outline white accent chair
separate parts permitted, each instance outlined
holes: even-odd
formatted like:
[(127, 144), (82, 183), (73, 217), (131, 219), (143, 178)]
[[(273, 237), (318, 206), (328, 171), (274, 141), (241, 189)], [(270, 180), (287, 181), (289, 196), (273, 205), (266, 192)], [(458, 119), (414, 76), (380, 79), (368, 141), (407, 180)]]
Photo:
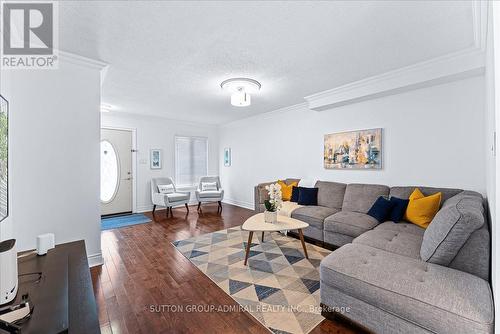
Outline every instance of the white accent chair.
[[(222, 202), (224, 195), (224, 190), (222, 189), (219, 176), (205, 176), (200, 178), (198, 188), (195, 192), (196, 198), (198, 202), (198, 212), (201, 212), (201, 206), (202, 202), (218, 202), (218, 208), (217, 212), (222, 211)], [(203, 190), (202, 183), (213, 183), (215, 182), (217, 186), (217, 190)]]
[[(173, 217), (172, 208), (174, 206), (185, 205), (187, 212), (189, 213), (188, 203), (190, 199), (190, 192), (182, 192), (178, 191), (171, 177), (165, 178), (153, 178), (151, 181), (151, 192), (153, 207), (153, 216), (157, 206), (163, 206), (167, 208), (166, 215), (168, 219), (169, 213)], [(173, 185), (173, 192), (165, 194), (160, 192), (158, 188), (159, 185)]]

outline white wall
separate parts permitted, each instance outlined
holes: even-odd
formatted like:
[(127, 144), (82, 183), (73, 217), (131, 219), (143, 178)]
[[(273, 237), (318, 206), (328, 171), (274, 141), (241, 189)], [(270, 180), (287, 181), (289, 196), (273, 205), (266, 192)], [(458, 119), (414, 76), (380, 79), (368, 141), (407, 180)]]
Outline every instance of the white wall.
[(0, 92), (9, 101), (10, 169), (9, 184), (10, 214), (7, 220), (2, 223), (2, 238), (16, 237), (18, 251), (36, 248), (36, 236), (43, 233), (51, 232), (55, 233), (57, 243), (85, 239), (88, 255), (94, 261), (101, 261), (99, 202), (99, 141), (100, 69), (63, 61), (60, 56), (60, 68), (56, 70), (5, 70), (0, 73)]
[(491, 2), (489, 4), (488, 16), (489, 14), (487, 33), (485, 71), (485, 128), (486, 163), (486, 191), (489, 207), (490, 215), (493, 222), (495, 219), (495, 195), (496, 189), (495, 185), (496, 181), (496, 159), (494, 149), (495, 133), (496, 129), (495, 122), (495, 71), (493, 22)]
[[(198, 136), (207, 137), (209, 149), (208, 174), (213, 175), (218, 174), (218, 142), (217, 129), (215, 126), (172, 120), (166, 118), (151, 116), (145, 116), (115, 113), (112, 112), (108, 114), (102, 114), (101, 121), (103, 127), (112, 127), (119, 128), (136, 129), (137, 166), (137, 175), (136, 179), (137, 191), (136, 206), (137, 204), (137, 211), (150, 211), (152, 207), (150, 189), (150, 179), (156, 177), (171, 177), (175, 178), (174, 143), (174, 138), (176, 135), (185, 136)], [(163, 155), (163, 168), (160, 170), (151, 170), (149, 162), (149, 151), (154, 148), (158, 148), (162, 149)], [(191, 198), (193, 204), (194, 202), (194, 193)]]
[[(489, 149), (486, 153), (486, 172), (487, 198), (491, 222), (492, 248), (492, 276), (491, 278), (495, 304), (497, 311), (500, 306), (498, 289), (500, 288), (500, 276), (497, 269), (500, 268), (500, 248), (498, 244), (500, 237), (500, 231), (497, 220), (498, 204), (497, 195), (498, 181), (496, 176), (498, 167), (497, 163), (498, 147), (499, 138), (497, 133), (496, 143), (496, 153), (491, 149), (494, 145), (494, 133), (498, 127), (499, 117), (499, 113), (500, 97), (495, 88), (499, 86), (500, 72), (500, 8), (499, 4), (493, 3), (488, 3), (488, 21), (486, 47), (486, 69), (485, 73), (486, 95), (486, 142)], [(495, 326), (495, 332), (500, 334), (500, 326)]]
[[(259, 182), (275, 180), (279, 178), (292, 177), (350, 182), (377, 183), (392, 185), (421, 185), (455, 187), (470, 189), (485, 193), (485, 152), (484, 77), (480, 76), (454, 82), (344, 106), (320, 112), (305, 109), (270, 113), (221, 126), (219, 136), (220, 142), (219, 155), (226, 146), (232, 148), (232, 167), (224, 167), (221, 162), (220, 171), (228, 202), (253, 207), (253, 186)], [(344, 131), (383, 127), (383, 169), (378, 171), (324, 170), (322, 163), (324, 134)]]

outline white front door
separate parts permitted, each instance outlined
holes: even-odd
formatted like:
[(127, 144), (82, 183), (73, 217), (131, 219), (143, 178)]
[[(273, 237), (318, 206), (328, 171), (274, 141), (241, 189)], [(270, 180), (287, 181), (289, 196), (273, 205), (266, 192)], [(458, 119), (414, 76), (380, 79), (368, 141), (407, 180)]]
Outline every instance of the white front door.
[(132, 132), (127, 130), (101, 129), (101, 142), (100, 146), (101, 168), (101, 215), (105, 215), (132, 212)]

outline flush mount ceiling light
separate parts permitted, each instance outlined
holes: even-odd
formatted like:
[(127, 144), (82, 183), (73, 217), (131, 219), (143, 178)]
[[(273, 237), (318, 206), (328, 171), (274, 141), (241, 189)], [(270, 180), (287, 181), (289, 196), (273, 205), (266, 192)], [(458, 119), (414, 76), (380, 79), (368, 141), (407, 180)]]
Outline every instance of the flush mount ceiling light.
[(222, 89), (231, 93), (231, 105), (239, 107), (249, 106), (251, 103), (251, 98), (250, 93), (256, 93), (261, 89), (261, 84), (257, 81), (253, 79), (247, 78), (233, 78), (223, 81), (220, 85)]

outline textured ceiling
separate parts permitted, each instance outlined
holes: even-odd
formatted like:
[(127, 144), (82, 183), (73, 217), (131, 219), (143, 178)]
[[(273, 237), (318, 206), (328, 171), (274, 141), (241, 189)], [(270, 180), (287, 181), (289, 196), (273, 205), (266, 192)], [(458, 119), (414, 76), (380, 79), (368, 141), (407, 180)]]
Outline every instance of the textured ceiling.
[[(219, 2), (127, 1), (62, 1), (60, 5), (60, 46), (62, 50), (105, 61), (110, 65), (103, 87), (103, 102), (116, 106), (119, 112), (157, 115), (170, 118), (214, 124), (219, 124), (303, 102), (305, 96), (393, 69), (469, 47), (473, 44), (472, 19), (473, 15), (471, 2), (466, 1), (334, 2), (223, 1)], [(231, 107), (228, 94), (221, 91), (219, 85), (224, 79), (241, 76), (254, 78), (262, 83), (262, 91), (252, 97), (252, 106), (245, 108)]]

